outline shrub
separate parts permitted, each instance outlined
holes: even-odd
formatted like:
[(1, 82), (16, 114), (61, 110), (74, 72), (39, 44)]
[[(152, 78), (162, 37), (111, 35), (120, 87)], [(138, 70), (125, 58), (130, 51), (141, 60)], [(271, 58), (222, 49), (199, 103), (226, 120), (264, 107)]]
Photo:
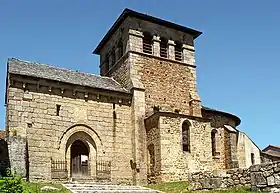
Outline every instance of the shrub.
[(0, 185), (0, 192), (3, 193), (23, 193), (22, 178), (18, 176), (16, 176), (16, 171), (13, 175), (10, 169), (7, 169), (6, 173), (7, 177), (5, 177), (2, 181)]

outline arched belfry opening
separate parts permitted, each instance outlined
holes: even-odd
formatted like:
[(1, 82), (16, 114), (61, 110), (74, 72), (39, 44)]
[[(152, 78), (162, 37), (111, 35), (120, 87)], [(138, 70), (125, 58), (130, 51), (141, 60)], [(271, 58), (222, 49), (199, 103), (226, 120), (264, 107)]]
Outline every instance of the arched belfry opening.
[(70, 152), (71, 160), (71, 174), (73, 177), (78, 176), (88, 176), (89, 174), (89, 156), (90, 150), (88, 146), (84, 142), (80, 140), (75, 140), (71, 146), (71, 154)]

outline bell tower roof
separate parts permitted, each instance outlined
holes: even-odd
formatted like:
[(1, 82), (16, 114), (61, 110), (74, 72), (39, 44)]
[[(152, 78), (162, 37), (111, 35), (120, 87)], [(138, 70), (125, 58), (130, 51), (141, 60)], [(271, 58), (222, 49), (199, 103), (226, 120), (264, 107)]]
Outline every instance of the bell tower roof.
[(201, 32), (196, 30), (168, 21), (161, 19), (145, 14), (134, 11), (130, 9), (126, 8), (115, 22), (113, 25), (106, 34), (98, 45), (93, 52), (95, 54), (100, 54), (100, 51), (110, 38), (123, 22), (127, 17), (132, 17), (143, 20), (160, 25), (165, 27), (174, 29), (175, 30), (187, 33), (193, 36), (193, 39), (195, 39), (203, 33)]

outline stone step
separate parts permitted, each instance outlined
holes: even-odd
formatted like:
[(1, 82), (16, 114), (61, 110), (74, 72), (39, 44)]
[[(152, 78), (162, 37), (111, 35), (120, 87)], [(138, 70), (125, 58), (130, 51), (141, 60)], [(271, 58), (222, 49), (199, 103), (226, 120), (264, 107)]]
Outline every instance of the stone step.
[(73, 183), (69, 183), (67, 184), (63, 184), (63, 185), (74, 193), (94, 193), (92, 192), (100, 193), (104, 193), (106, 192), (111, 193), (115, 192), (116, 193), (134, 193), (132, 192), (139, 193), (159, 193), (159, 191), (154, 190), (139, 186), (120, 185), (115, 185), (97, 184), (90, 183), (84, 184)]
[(147, 190), (80, 190), (76, 191), (71, 191), (74, 193), (107, 193), (105, 192), (112, 193), (110, 192), (115, 193), (135, 193), (133, 192), (138, 193), (157, 193), (157, 191)]
[(103, 182), (92, 180), (84, 181), (76, 180), (74, 181), (64, 183), (67, 184), (74, 184), (78, 185), (76, 184), (85, 185), (112, 185), (112, 182), (106, 181), (107, 182), (101, 181)]
[(116, 185), (106, 185), (90, 184), (64, 184), (65, 186), (75, 188), (85, 187), (98, 188), (104, 188), (108, 189), (121, 188), (127, 188), (132, 189), (130, 188), (136, 189), (142, 188), (144, 187), (134, 186)]

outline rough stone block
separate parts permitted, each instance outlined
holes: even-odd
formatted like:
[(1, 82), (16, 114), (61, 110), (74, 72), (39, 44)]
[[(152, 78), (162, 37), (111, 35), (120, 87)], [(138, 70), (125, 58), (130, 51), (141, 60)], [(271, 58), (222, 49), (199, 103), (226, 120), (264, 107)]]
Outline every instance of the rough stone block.
[(274, 168), (275, 173), (276, 172), (280, 172), (280, 163), (278, 163)]
[(253, 165), (249, 168), (250, 172), (256, 172), (260, 171), (260, 167), (261, 169), (260, 165)]
[(272, 186), (275, 185), (275, 180), (274, 176), (271, 176), (267, 177), (267, 182), (268, 186)]
[(211, 178), (210, 181), (211, 186), (212, 184), (212, 188), (216, 189), (219, 188), (220, 188), (222, 182), (222, 178)]
[(266, 180), (262, 173), (263, 172), (253, 172), (255, 173), (251, 173), (251, 183), (253, 186), (257, 186), (259, 187), (263, 185), (266, 185)]
[(280, 178), (279, 174), (274, 174), (274, 177), (276, 185), (278, 185), (279, 187), (280, 183)]
[(272, 193), (280, 193), (280, 188), (271, 188), (269, 192)]

